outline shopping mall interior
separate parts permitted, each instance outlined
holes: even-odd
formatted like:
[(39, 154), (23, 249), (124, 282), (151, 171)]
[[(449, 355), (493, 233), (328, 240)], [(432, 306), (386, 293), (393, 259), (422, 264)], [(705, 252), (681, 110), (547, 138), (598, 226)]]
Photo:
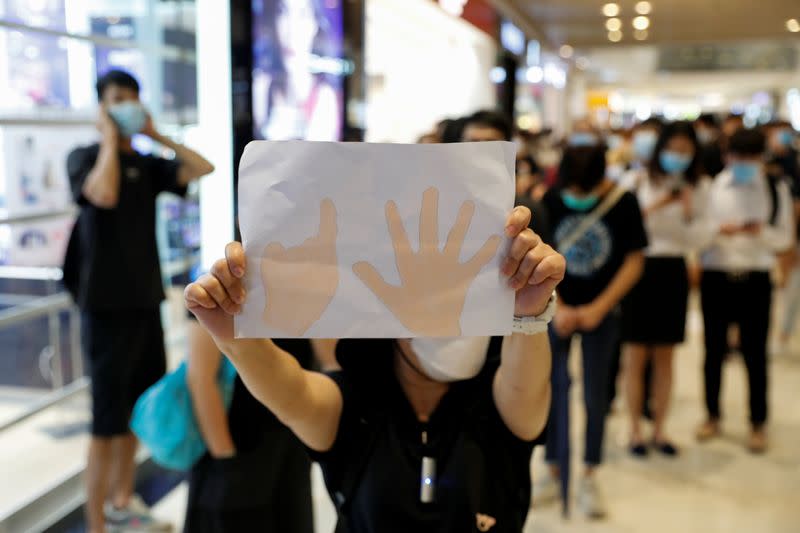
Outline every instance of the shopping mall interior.
[[(764, 132), (769, 155), (773, 139), (781, 138), (794, 205), (782, 207), (794, 239), (785, 249), (765, 252), (769, 283), (767, 357), (769, 420), (753, 421), (749, 318), (730, 320), (719, 404), (726, 417), (718, 428), (720, 406), (708, 411), (708, 297), (699, 278), (706, 256), (702, 249), (686, 252), (688, 284), (684, 341), (676, 343), (667, 427), (677, 454), (636, 454), (631, 437), (627, 345), (615, 347), (621, 370), (608, 372), (617, 390), (606, 411), (603, 464), (591, 478), (602, 488), (603, 512), (587, 512), (582, 457), (589, 399), (580, 342), (571, 345), (569, 403), (573, 414), (563, 434), (574, 450), (559, 475), (566, 498), (537, 502), (549, 489), (542, 481), (557, 476), (546, 464), (545, 446), (535, 446), (530, 464), (533, 492), (523, 531), (613, 533), (720, 532), (787, 533), (800, 531), (800, 410), (795, 388), (800, 381), (800, 336), (794, 334), (800, 294), (795, 218), (800, 204), (800, 0), (230, 0), (0, 0), (0, 533), (136, 531), (229, 531), (309, 531), (280, 526), (206, 529), (186, 520), (196, 510), (195, 474), (161, 465), (144, 444), (136, 449), (136, 491), (149, 523), (90, 527), (87, 521), (87, 451), (96, 434), (97, 399), (87, 319), (99, 312), (68, 290), (64, 261), (80, 215), (96, 209), (68, 163), (77, 148), (99, 142), (109, 124), (123, 125), (107, 110), (99, 112), (96, 82), (113, 69), (131, 74), (138, 82), (137, 95), (152, 120), (131, 135), (132, 151), (170, 160), (190, 150), (210, 165), (176, 195), (168, 187), (154, 200), (156, 265), (165, 293), (160, 312), (168, 370), (179, 368), (194, 344), (183, 291), (223, 256), (227, 242), (239, 238), (238, 164), (250, 141), (310, 141), (406, 144), (460, 142), (475, 111), (490, 110), (508, 123), (517, 151), (517, 191), (547, 204), (547, 189), (558, 190), (565, 154), (590, 144), (607, 147), (607, 180), (646, 166), (637, 161), (637, 132), (647, 124), (690, 124), (694, 146), (717, 139), (704, 136), (700, 124), (721, 129), (720, 168), (703, 176), (710, 184), (736, 172), (728, 151), (739, 131)], [(333, 533), (338, 516), (318, 463), (310, 467), (313, 532)], [(745, 283), (753, 273), (743, 267), (727, 273), (726, 283)], [(660, 296), (646, 303), (651, 322), (662, 322)], [(521, 531), (486, 522), (478, 515), (478, 531)], [(419, 531), (460, 531), (428, 521)], [(710, 434), (697, 434), (706, 416), (714, 423)], [(324, 160), (312, 166), (320, 178), (330, 170)], [(449, 127), (460, 124), (457, 139), (445, 140)], [(384, 531), (353, 523), (346, 531)], [(275, 502), (264, 513), (290, 512)], [(753, 444), (756, 430), (769, 441)], [(313, 367), (327, 369), (321, 355)], [(742, 130), (724, 131), (732, 121)]]

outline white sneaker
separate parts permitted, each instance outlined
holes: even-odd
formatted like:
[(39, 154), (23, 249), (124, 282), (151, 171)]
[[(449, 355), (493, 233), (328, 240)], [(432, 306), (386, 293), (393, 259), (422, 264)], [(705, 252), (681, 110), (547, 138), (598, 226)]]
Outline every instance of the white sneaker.
[(548, 472), (535, 477), (532, 487), (532, 495), (531, 506), (534, 508), (539, 508), (559, 502), (560, 497), (560, 484), (559, 480), (555, 478)]
[(578, 507), (585, 516), (590, 519), (600, 519), (605, 517), (607, 513), (605, 501), (594, 477), (594, 476), (582, 478), (578, 492), (577, 499)]
[(142, 532), (152, 532), (167, 533), (172, 531), (173, 527), (171, 523), (158, 521), (154, 519), (149, 508), (144, 502), (139, 495), (134, 494), (131, 498), (127, 507), (120, 509), (115, 507), (109, 502), (105, 503), (104, 511), (106, 522), (106, 526), (109, 532), (113, 533)]

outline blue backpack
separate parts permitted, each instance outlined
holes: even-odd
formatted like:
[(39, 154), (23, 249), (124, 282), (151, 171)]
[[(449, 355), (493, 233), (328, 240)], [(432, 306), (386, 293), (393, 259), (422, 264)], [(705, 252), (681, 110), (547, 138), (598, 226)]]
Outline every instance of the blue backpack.
[[(177, 369), (163, 377), (143, 393), (135, 404), (130, 424), (131, 430), (150, 451), (152, 459), (158, 464), (169, 469), (185, 471), (191, 468), (206, 452), (206, 445), (202, 437), (195, 415), (190, 391), (187, 382), (187, 362), (183, 361)], [(229, 408), (232, 400), (236, 370), (226, 357), (223, 357), (217, 378), (226, 410)]]

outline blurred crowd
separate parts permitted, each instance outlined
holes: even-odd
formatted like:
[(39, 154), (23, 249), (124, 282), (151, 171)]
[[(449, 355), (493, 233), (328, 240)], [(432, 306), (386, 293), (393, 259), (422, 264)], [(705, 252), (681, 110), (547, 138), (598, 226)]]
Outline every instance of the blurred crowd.
[[(605, 418), (617, 394), (616, 385), (620, 377), (630, 423), (629, 452), (640, 459), (654, 453), (676, 458), (681, 453), (667, 431), (674, 349), (685, 340), (689, 291), (700, 290), (705, 330), (704, 390), (706, 417), (697, 427), (696, 439), (703, 442), (721, 435), (720, 395), (722, 367), (728, 356), (741, 356), (746, 366), (751, 433), (745, 445), (752, 453), (764, 453), (768, 446), (768, 354), (786, 352), (800, 306), (800, 270), (796, 269), (797, 245), (796, 221), (800, 210), (800, 164), (796, 131), (789, 122), (779, 120), (747, 129), (742, 116), (704, 114), (692, 122), (672, 122), (654, 117), (625, 128), (606, 128), (578, 119), (562, 138), (547, 130), (536, 133), (512, 129), (501, 114), (484, 110), (467, 117), (443, 120), (418, 140), (422, 143), (512, 140), (516, 146), (516, 204), (531, 207), (535, 231), (567, 257), (567, 277), (559, 287), (559, 308), (550, 330), (553, 353), (553, 400), (548, 428), (547, 453), (550, 475), (534, 485), (534, 500), (543, 505), (560, 497), (559, 480), (567, 481), (561, 469), (569, 469), (568, 359), (573, 335), (580, 335), (586, 415), (584, 473), (576, 501), (586, 516), (598, 518), (606, 514), (605, 500), (593, 474), (602, 461)], [(785, 305), (774, 341), (770, 340), (773, 288), (783, 289)], [(644, 434), (643, 420), (651, 422), (652, 434)]]

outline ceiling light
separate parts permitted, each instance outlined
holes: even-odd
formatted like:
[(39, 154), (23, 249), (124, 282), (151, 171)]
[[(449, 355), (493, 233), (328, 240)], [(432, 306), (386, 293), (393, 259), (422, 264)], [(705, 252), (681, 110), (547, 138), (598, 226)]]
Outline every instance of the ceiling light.
[(789, 31), (795, 33), (800, 32), (800, 21), (797, 20), (799, 19), (791, 19), (786, 22), (786, 26), (788, 30)]
[(638, 14), (643, 15), (649, 15), (652, 11), (652, 4), (648, 1), (641, 1), (636, 4), (635, 9)]
[(608, 3), (603, 6), (603, 14), (608, 17), (616, 17), (620, 12), (620, 8), (618, 4), (614, 3)]
[(579, 57), (576, 61), (576, 65), (579, 70), (585, 70), (589, 68), (590, 64), (590, 62), (588, 58), (584, 57)]
[(622, 21), (618, 18), (611, 18), (606, 21), (606, 29), (609, 31), (617, 31), (621, 30), (622, 26)]
[(634, 38), (641, 41), (645, 40), (649, 37), (649, 33), (648, 30), (635, 30), (634, 34)]
[(650, 19), (644, 16), (639, 16), (633, 19), (633, 27), (638, 30), (644, 30), (648, 29), (650, 25)]
[(537, 66), (533, 66), (528, 68), (526, 72), (526, 79), (529, 83), (536, 84), (542, 82), (544, 78), (544, 72), (542, 68)]
[(569, 59), (573, 56), (574, 52), (574, 48), (568, 44), (564, 44), (566, 45), (561, 46), (559, 53), (561, 57), (565, 59)]
[(608, 32), (608, 39), (612, 42), (620, 42), (622, 39), (623, 35), (621, 31), (617, 30), (613, 31)]

